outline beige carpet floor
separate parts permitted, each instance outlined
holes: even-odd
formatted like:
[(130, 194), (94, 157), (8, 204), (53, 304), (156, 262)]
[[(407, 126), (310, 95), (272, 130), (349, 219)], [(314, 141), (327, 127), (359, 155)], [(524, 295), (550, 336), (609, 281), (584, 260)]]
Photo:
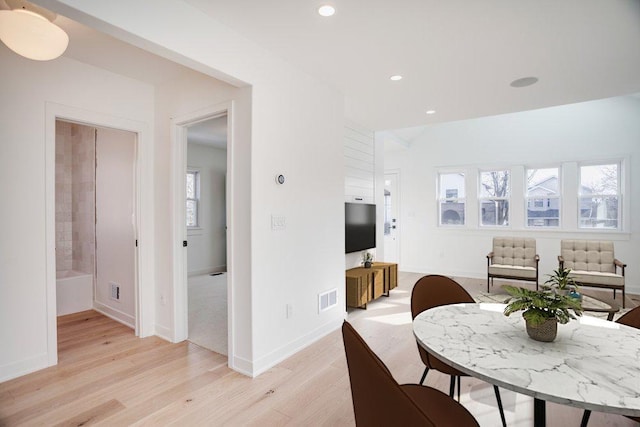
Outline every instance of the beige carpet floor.
[(213, 276), (208, 274), (189, 277), (188, 282), (188, 296), (189, 316), (188, 320), (189, 330), (189, 341), (195, 344), (226, 356), (228, 351), (227, 302), (227, 273)]

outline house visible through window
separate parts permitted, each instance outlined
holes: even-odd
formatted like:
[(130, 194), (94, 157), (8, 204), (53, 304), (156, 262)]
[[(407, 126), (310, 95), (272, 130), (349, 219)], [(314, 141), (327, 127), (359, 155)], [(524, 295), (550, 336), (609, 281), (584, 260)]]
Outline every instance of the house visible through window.
[(479, 193), (480, 213), (480, 224), (483, 226), (509, 226), (509, 220), (510, 177), (510, 170), (500, 170), (496, 171), (484, 171), (480, 172), (480, 189)]
[(439, 176), (439, 221), (440, 225), (465, 225), (465, 177), (464, 173), (441, 173)]
[(526, 204), (527, 208), (526, 213), (526, 225), (529, 227), (559, 227), (561, 199), (560, 197), (559, 168), (531, 168), (526, 170)]
[(194, 228), (199, 227), (199, 210), (200, 188), (200, 172), (196, 170), (188, 170), (186, 174), (186, 226), (189, 228)]
[(620, 169), (618, 163), (610, 164), (584, 165), (580, 167), (579, 206), (579, 228), (595, 228), (618, 229), (620, 221), (620, 201), (621, 197), (620, 178)]

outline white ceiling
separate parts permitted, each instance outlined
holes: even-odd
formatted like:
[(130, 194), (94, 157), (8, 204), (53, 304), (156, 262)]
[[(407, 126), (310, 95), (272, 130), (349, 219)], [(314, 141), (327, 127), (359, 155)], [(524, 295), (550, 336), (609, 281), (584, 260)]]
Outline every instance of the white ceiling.
[[(326, 0), (301, 1), (297, 0), (259, 1), (254, 0), (184, 0), (310, 74), (325, 80), (343, 92), (347, 98), (347, 111), (354, 119), (375, 130), (395, 129), (545, 107), (640, 92), (640, 1), (635, 0)], [(540, 79), (536, 85), (518, 89), (508, 86), (512, 80), (534, 75)], [(335, 6), (336, 14), (329, 18), (320, 17), (315, 10), (325, 2)], [(404, 75), (403, 81), (391, 82), (388, 77), (395, 74)], [(425, 115), (427, 109), (437, 109), (437, 114)]]
[[(393, 129), (388, 135), (404, 145), (421, 133), (423, 125), (539, 108), (640, 92), (640, 0), (402, 0), (394, 2), (378, 0), (331, 0), (337, 11), (332, 18), (321, 18), (316, 11), (321, 1), (280, 0), (270, 1), (244, 0), (183, 0), (266, 48), (293, 65), (333, 85), (345, 94), (348, 118), (377, 131)], [(54, 21), (70, 34), (70, 44), (65, 56), (155, 85), (188, 71), (183, 67), (60, 16)], [(533, 86), (517, 89), (509, 86), (511, 80), (534, 75), (540, 80)], [(401, 74), (405, 78), (397, 83), (388, 80), (392, 74)], [(437, 109), (437, 114), (425, 115), (427, 109)]]

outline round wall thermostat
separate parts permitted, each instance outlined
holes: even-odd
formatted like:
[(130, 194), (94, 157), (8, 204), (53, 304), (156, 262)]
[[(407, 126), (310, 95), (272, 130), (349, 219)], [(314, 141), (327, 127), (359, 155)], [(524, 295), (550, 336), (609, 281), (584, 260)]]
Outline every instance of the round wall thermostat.
[(284, 175), (280, 174), (276, 176), (276, 182), (279, 184), (284, 184), (285, 180), (285, 179)]

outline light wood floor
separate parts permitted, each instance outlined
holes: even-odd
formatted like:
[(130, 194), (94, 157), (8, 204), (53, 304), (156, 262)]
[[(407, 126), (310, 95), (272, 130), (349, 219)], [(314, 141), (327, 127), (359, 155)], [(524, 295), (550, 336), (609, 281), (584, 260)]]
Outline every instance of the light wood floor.
[[(226, 358), (190, 343), (170, 344), (156, 337), (137, 339), (130, 329), (92, 311), (59, 317), (59, 365), (0, 384), (0, 426), (27, 425), (78, 426), (97, 424), (106, 426), (149, 425), (310, 426), (354, 426), (348, 375), (340, 331), (336, 331), (253, 380), (226, 368)], [(349, 310), (349, 320), (386, 364), (400, 383), (417, 383), (423, 370), (412, 334), (409, 304), (411, 287), (420, 275), (401, 272), (399, 288), (391, 292), (391, 296), (370, 304), (367, 310)], [(499, 426), (500, 422), (491, 385), (466, 377), (462, 382), (461, 403), (467, 407), (483, 427)], [(502, 397), (509, 426), (532, 426), (532, 398), (503, 390)], [(578, 426), (583, 411), (559, 405), (547, 404), (547, 426)], [(624, 417), (594, 413), (588, 426), (630, 426), (635, 424)], [(427, 384), (448, 391), (448, 378), (436, 372), (428, 375)], [(458, 279), (473, 294), (485, 286), (481, 280)]]

